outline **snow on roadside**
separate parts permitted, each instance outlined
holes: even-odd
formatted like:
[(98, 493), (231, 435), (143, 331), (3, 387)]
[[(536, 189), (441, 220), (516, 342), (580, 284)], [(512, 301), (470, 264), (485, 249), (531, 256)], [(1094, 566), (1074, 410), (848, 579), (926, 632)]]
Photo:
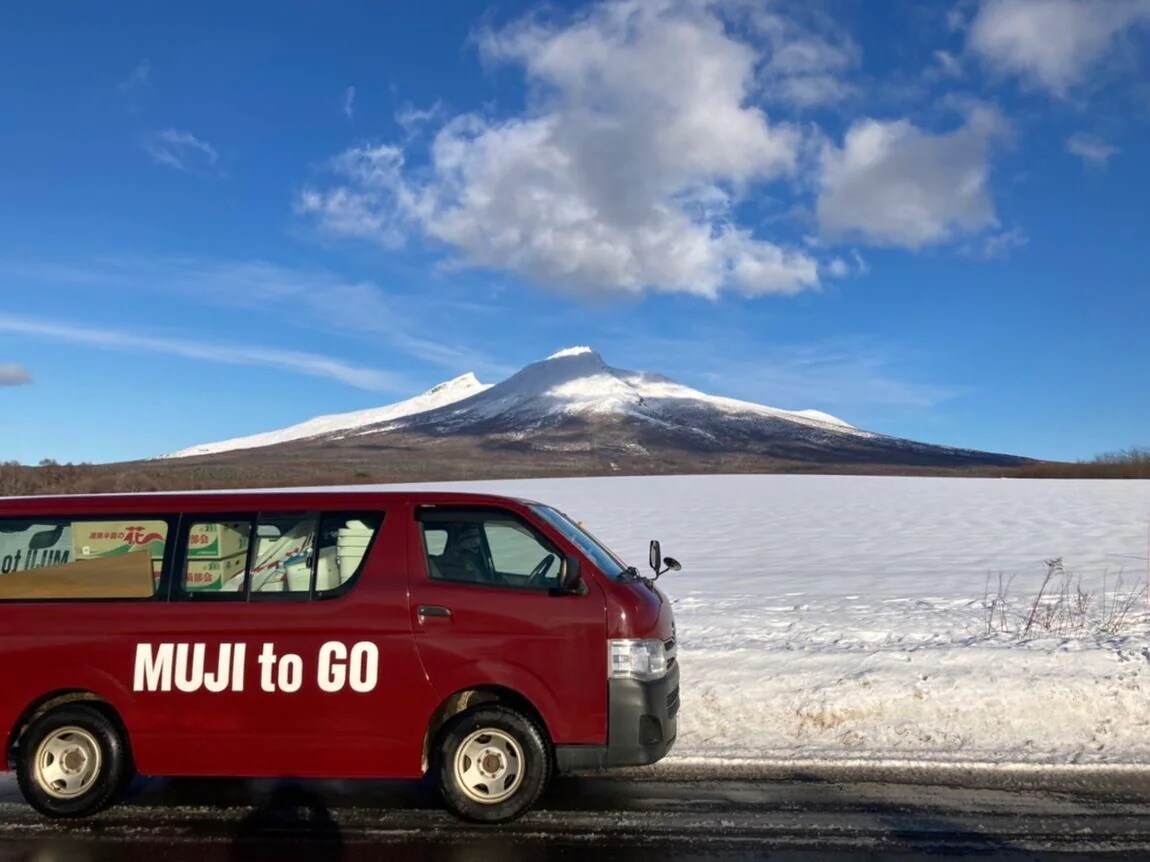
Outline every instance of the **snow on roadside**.
[(1012, 591), (1022, 601), (1037, 592), (1048, 559), (1058, 557), (1093, 590), (1122, 576), (1129, 587), (1143, 584), (1147, 576), (1147, 533), (1150, 522), (1150, 482), (798, 476), (714, 476), (534, 480), (463, 483), (468, 487), (526, 496), (563, 508), (636, 565), (645, 560), (647, 539), (656, 537), (685, 567), (659, 581), (676, 606), (683, 687), (680, 737), (667, 763), (702, 759), (1106, 764), (1150, 762), (1150, 633), (1140, 604), (1135, 626), (1120, 636), (1034, 639), (1024, 644), (987, 634), (981, 605), (988, 576), (1014, 576)]

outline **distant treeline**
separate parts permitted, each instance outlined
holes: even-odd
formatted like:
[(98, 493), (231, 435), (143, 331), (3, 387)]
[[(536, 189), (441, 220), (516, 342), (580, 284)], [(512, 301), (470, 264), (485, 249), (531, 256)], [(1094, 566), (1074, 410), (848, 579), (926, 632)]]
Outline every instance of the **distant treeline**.
[(1150, 449), (1139, 447), (1100, 455), (1090, 461), (1069, 463), (1055, 462), (1038, 462), (1012, 471), (1015, 476), (1033, 478), (1047, 478), (1150, 479)]
[(318, 486), (575, 476), (713, 473), (783, 473), (1031, 478), (1124, 479), (1150, 479), (1150, 448), (1134, 448), (1078, 462), (1034, 462), (1019, 467), (950, 469), (874, 464), (835, 465), (797, 462), (729, 459), (704, 465), (687, 461), (660, 460), (650, 463), (639, 460), (589, 467), (587, 462), (565, 461), (558, 457), (492, 457), (481, 462), (468, 458), (402, 456), (341, 462), (233, 457), (222, 460), (185, 459), (97, 465), (62, 463), (47, 459), (32, 467), (12, 461), (0, 462), (0, 496), (47, 494), (120, 493), (260, 487)]

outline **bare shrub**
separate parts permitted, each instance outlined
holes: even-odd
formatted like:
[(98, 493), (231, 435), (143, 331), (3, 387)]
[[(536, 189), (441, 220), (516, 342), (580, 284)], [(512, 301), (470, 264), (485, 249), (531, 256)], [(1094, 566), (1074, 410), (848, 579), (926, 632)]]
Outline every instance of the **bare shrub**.
[(1144, 582), (1128, 588), (1120, 576), (1112, 585), (1104, 575), (1100, 593), (1083, 588), (1080, 576), (1067, 572), (1061, 558), (1046, 560), (1046, 571), (1038, 590), (1033, 597), (1021, 602), (1011, 594), (1013, 579), (999, 575), (995, 589), (988, 576), (982, 605), (985, 636), (1002, 635), (1019, 640), (1048, 636), (1108, 636), (1131, 630), (1144, 621), (1144, 615), (1138, 610), (1147, 600), (1147, 588)]

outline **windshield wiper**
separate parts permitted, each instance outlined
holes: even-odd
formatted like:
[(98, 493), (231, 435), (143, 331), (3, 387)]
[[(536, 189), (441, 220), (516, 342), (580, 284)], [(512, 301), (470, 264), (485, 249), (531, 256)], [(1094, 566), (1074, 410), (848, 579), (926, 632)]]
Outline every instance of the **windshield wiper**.
[(626, 566), (620, 573), (620, 577), (638, 580), (642, 580), (639, 572), (635, 566)]

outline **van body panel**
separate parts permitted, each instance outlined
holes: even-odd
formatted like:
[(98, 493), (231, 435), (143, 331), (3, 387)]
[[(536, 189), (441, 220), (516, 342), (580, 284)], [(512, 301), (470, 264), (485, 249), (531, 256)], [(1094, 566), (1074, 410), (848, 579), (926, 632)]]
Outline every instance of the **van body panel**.
[[(484, 494), (389, 491), (271, 491), (0, 498), (0, 519), (152, 517), (171, 519), (167, 557), (157, 596), (141, 599), (0, 600), (0, 724), (7, 734), (18, 733), (25, 710), (48, 695), (68, 691), (90, 692), (112, 706), (127, 732), (135, 764), (142, 774), (185, 776), (418, 778), (422, 773), (424, 736), (440, 704), (457, 691), (476, 688), (509, 690), (530, 703), (542, 718), (549, 741), (568, 753), (563, 762), (585, 762), (590, 751), (603, 751), (603, 762), (659, 759), (673, 740), (674, 723), (666, 724), (670, 738), (635, 753), (629, 746), (637, 709), (654, 710), (679, 675), (654, 687), (625, 689), (608, 680), (608, 638), (674, 638), (670, 602), (648, 584), (600, 572), (571, 542), (531, 511), (529, 501)], [(301, 599), (250, 594), (235, 600), (179, 596), (173, 585), (187, 523), (214, 515), (325, 512), (381, 512), (383, 523), (353, 584), (339, 595)], [(495, 507), (515, 513), (563, 553), (578, 560), (584, 588), (577, 594), (431, 580), (416, 511), (422, 506)], [(350, 686), (350, 650), (362, 644), (375, 662), (370, 686)], [(346, 685), (337, 688), (329, 671), (342, 660)], [(269, 645), (278, 661), (266, 671), (260, 659)], [(298, 656), (298, 666), (281, 679), (285, 656)], [(450, 616), (420, 615), (425, 606), (449, 609)]]

